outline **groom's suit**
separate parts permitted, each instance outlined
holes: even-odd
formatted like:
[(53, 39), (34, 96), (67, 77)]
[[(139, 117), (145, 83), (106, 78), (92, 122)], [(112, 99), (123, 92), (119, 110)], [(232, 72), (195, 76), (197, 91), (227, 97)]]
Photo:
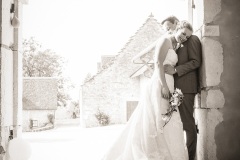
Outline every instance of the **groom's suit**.
[(175, 88), (180, 88), (184, 95), (183, 102), (179, 108), (180, 113), (183, 124), (183, 127), (186, 132), (187, 138), (187, 144), (189, 156), (189, 160), (194, 160), (195, 155), (196, 151), (197, 137), (197, 133), (195, 125), (195, 121), (193, 115), (194, 98), (196, 93), (197, 93), (200, 86), (199, 85), (199, 75), (198, 70), (201, 64), (202, 58), (202, 50), (201, 43), (198, 37), (194, 35), (192, 35), (187, 41), (183, 43), (183, 46), (178, 49), (177, 52), (178, 58), (178, 62), (176, 68), (177, 72), (178, 73), (174, 74)]

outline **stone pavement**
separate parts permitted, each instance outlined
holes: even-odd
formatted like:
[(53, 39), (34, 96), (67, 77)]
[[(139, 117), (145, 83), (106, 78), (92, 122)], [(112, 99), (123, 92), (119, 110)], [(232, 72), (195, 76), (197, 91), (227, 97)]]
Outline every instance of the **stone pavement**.
[(23, 138), (29, 142), (31, 146), (32, 150), (32, 154), (29, 160), (100, 160), (103, 155), (107, 150), (113, 142), (115, 138), (119, 135), (124, 126), (125, 125), (115, 125), (103, 127), (87, 128), (82, 128), (78, 125), (70, 125), (64, 124), (66, 125), (60, 125), (51, 130), (44, 131), (38, 132), (23, 132)]

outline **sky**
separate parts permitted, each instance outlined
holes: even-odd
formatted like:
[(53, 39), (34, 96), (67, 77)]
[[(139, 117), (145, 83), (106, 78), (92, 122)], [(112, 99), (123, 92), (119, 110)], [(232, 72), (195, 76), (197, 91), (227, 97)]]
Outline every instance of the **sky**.
[(49, 49), (63, 56), (68, 61), (65, 72), (66, 76), (69, 76), (76, 85), (81, 85), (83, 80), (88, 73), (95, 74), (97, 68), (97, 64), (100, 60), (101, 55), (113, 55), (118, 54), (128, 41), (145, 22), (151, 13), (159, 22), (169, 15), (175, 15), (181, 20), (187, 20), (187, 0), (66, 0), (29, 0), (28, 4), (23, 6), (23, 30), (22, 32), (24, 40), (33, 37), (41, 44), (43, 49)]

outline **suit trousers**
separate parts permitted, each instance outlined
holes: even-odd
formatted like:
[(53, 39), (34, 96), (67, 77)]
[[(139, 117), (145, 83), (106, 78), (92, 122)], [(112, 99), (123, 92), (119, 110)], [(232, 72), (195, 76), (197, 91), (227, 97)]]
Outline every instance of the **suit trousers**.
[(197, 132), (195, 124), (195, 120), (193, 115), (194, 111), (194, 99), (196, 94), (194, 93), (184, 93), (184, 96), (182, 104), (179, 106), (179, 110), (181, 118), (183, 124), (183, 128), (186, 133), (187, 142), (187, 146), (188, 150), (189, 160), (194, 160), (196, 154), (197, 136)]

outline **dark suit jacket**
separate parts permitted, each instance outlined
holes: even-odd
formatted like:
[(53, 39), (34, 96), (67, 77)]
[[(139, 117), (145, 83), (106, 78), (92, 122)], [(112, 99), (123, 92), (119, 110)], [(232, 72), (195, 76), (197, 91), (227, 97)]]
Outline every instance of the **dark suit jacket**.
[(202, 48), (201, 43), (198, 37), (194, 35), (191, 35), (187, 41), (183, 43), (183, 47), (181, 47), (177, 50), (178, 58), (178, 62), (176, 66), (177, 73), (174, 76), (175, 83), (175, 87), (181, 89), (183, 93), (197, 93), (200, 86), (199, 85), (199, 71), (198, 71), (202, 61)]

